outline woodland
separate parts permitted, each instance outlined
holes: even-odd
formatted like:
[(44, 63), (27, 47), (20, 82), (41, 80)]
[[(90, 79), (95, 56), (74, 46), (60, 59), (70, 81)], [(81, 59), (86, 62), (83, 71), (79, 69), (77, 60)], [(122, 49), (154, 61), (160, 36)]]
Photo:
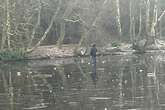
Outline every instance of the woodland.
[[(62, 51), (70, 52), (69, 50), (71, 47), (73, 51), (77, 50), (81, 47), (89, 48), (91, 44), (94, 43), (100, 48), (116, 47), (125, 46), (129, 46), (130, 48), (142, 53), (148, 50), (161, 50), (165, 49), (165, 41), (164, 43), (165, 35), (165, 0), (1, 0), (0, 5), (0, 53), (1, 59), (11, 59), (16, 57), (23, 58), (27, 55), (32, 53), (36, 53), (40, 54), (47, 53), (44, 51), (44, 47), (48, 46), (46, 50), (51, 48), (56, 47), (55, 53)], [(44, 53), (38, 53), (38, 48)], [(66, 49), (62, 49), (64, 45)]]

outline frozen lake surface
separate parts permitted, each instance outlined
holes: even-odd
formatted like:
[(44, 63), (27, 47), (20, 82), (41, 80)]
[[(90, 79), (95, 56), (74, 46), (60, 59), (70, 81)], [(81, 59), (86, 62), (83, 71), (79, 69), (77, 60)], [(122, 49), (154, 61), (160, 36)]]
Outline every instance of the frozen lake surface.
[(101, 56), (97, 58), (97, 62), (96, 67), (90, 64), (90, 58), (72, 58), (64, 59), (42, 60), (24, 62), (20, 62), (0, 63), (0, 110), (163, 110), (165, 107), (165, 55), (158, 55), (146, 54), (144, 55), (130, 55), (108, 56)]

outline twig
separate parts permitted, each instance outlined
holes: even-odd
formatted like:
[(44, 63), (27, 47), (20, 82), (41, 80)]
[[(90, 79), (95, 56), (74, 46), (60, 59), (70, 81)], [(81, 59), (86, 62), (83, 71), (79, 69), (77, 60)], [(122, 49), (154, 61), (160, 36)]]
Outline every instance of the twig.
[(80, 19), (76, 20), (67, 19), (63, 19), (67, 22), (74, 22), (72, 23), (80, 22)]
[(160, 21), (165, 14), (165, 9), (158, 18), (158, 22), (160, 22)]

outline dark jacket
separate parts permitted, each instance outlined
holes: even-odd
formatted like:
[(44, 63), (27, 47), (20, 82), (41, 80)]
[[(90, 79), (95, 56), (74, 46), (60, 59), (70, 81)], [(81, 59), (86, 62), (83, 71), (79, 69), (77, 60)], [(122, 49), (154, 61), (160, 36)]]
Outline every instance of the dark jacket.
[(90, 55), (93, 57), (96, 57), (97, 50), (96, 47), (92, 47), (90, 51)]

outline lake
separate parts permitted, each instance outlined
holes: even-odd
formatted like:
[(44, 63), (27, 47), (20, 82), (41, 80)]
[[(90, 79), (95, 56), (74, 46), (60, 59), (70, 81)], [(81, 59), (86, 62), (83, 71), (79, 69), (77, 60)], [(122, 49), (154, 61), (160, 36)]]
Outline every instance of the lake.
[(95, 66), (91, 64), (90, 58), (82, 58), (78, 57), (62, 59), (58, 58), (57, 59), (43, 60), (28, 61), (10, 62), (0, 63), (0, 110), (163, 110), (165, 107), (165, 54), (151, 54), (135, 55), (129, 55), (131, 54), (108, 56), (101, 56), (97, 57), (97, 63)]

